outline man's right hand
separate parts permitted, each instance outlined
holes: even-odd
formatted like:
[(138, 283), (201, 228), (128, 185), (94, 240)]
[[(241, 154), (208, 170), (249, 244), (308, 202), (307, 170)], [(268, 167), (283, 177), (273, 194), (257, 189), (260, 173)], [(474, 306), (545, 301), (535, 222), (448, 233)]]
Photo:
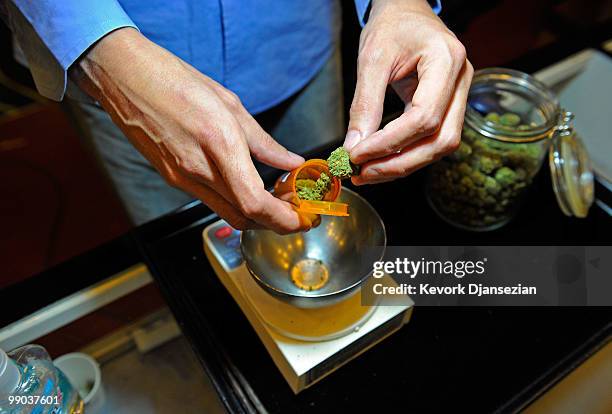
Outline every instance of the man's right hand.
[(166, 50), (156, 45), (131, 27), (114, 31), (99, 41), (70, 71), (83, 89), (101, 104), (134, 145), (152, 164), (169, 184), (185, 191), (200, 199), (237, 229), (267, 228), (282, 234), (310, 229), (314, 218), (299, 215), (289, 203), (277, 199), (267, 191), (252, 161), (251, 156), (268, 165), (285, 170), (294, 169), (304, 162), (303, 158), (286, 150), (264, 131), (242, 105), (237, 96)]

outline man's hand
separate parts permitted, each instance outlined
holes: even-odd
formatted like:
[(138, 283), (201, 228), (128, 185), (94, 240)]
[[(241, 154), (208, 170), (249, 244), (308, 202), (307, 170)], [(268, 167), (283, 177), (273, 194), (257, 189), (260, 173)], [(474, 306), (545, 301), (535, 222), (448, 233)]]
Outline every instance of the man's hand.
[(304, 162), (302, 157), (289, 152), (270, 137), (244, 108), (237, 96), (164, 49), (152, 43), (134, 29), (124, 28), (109, 34), (100, 41), (80, 60), (73, 73), (81, 87), (101, 104), (134, 145), (152, 164), (170, 185), (177, 187), (200, 199), (236, 228), (269, 228), (281, 234), (309, 229), (313, 224), (310, 218), (298, 215), (289, 204), (276, 198), (267, 191), (251, 160), (251, 155), (270, 166), (290, 170)]
[[(357, 85), (350, 112), (350, 122), (344, 146), (349, 149), (352, 162), (362, 165), (361, 174), (353, 179), (354, 184), (380, 183), (405, 176), (455, 150), (459, 144), (467, 97), (474, 69), (467, 60), (464, 47), (433, 12), (426, 0), (374, 0), (369, 19), (361, 35), (358, 62)], [(404, 113), (380, 130), (385, 92), (390, 83), (406, 105)]]

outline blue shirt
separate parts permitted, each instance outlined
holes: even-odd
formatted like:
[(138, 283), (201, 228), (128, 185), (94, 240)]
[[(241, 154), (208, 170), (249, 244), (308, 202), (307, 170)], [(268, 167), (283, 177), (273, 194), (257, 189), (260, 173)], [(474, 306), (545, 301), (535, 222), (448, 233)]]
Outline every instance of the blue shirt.
[[(61, 100), (65, 93), (68, 81), (67, 70), (92, 44), (113, 30), (123, 27), (134, 27), (153, 42), (165, 48), (237, 94), (246, 108), (252, 113), (257, 113), (276, 105), (302, 88), (320, 69), (332, 53), (340, 28), (340, 15), (339, 2), (330, 0), (72, 0), (1, 0), (4, 13), (26, 58), (39, 92), (51, 99)], [(358, 17), (363, 26), (370, 0), (355, 0)], [(435, 2), (434, 10), (439, 12), (439, 2)]]

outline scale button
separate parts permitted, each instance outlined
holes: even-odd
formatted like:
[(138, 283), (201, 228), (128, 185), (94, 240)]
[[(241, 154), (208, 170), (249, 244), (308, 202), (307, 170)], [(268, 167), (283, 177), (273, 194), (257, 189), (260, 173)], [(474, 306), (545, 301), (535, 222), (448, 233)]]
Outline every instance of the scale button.
[(232, 231), (232, 228), (228, 226), (224, 226), (215, 231), (215, 236), (220, 239), (225, 238), (231, 235)]
[(224, 257), (227, 264), (229, 268), (234, 268), (238, 266), (242, 263), (242, 256), (234, 253), (235, 254), (229, 254)]
[(233, 237), (226, 240), (225, 245), (226, 247), (234, 249), (238, 248), (240, 245), (240, 238), (238, 237)]

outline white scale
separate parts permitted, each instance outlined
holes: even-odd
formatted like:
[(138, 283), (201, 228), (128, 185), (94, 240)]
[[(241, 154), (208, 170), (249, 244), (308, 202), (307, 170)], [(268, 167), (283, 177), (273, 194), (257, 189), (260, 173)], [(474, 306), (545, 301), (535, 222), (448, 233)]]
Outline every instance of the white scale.
[[(342, 302), (324, 308), (304, 309), (292, 306), (268, 294), (251, 277), (240, 255), (240, 232), (229, 227), (224, 221), (220, 220), (204, 229), (203, 234), (205, 252), (219, 278), (246, 316), (291, 388), (296, 393), (310, 386), (396, 331), (409, 321), (413, 307), (413, 301), (407, 296), (401, 305), (387, 305), (384, 296), (376, 306), (361, 306), (361, 291)], [(389, 285), (396, 285), (392, 278), (385, 276), (380, 282)]]

